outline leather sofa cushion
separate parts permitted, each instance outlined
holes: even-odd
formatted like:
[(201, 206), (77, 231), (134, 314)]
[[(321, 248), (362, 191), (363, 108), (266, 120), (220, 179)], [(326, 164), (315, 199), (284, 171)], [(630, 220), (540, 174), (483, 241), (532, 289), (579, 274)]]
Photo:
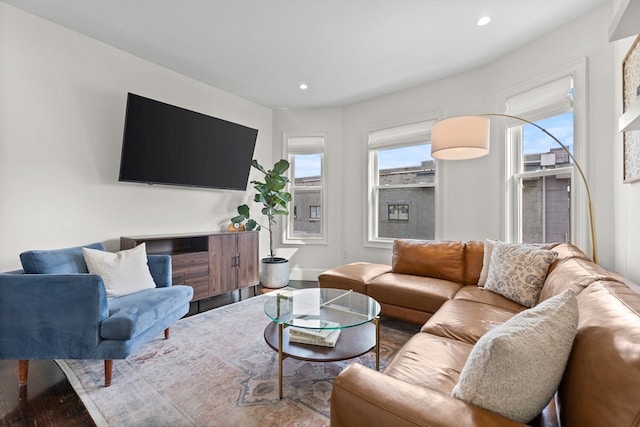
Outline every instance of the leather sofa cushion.
[(496, 326), (502, 324), (519, 312), (499, 307), (460, 299), (454, 299), (446, 302), (441, 307), (421, 328), (421, 332), (424, 332), (439, 336), (472, 344), (476, 343), (480, 337)]
[(522, 424), (428, 388), (413, 385), (376, 371), (358, 363), (353, 363), (342, 371), (333, 383), (331, 398), (331, 427), (449, 427), (527, 427)]
[(191, 298), (192, 288), (188, 286), (179, 285), (170, 287), (149, 289), (109, 299), (109, 317), (102, 322), (100, 332), (103, 339), (127, 340), (135, 337), (155, 324), (158, 320), (171, 313), (178, 307), (183, 308), (184, 302)]
[(473, 241), (465, 242), (464, 255), (464, 285), (475, 285), (478, 283), (484, 262), (484, 242)]
[(599, 280), (614, 280), (611, 274), (597, 264), (583, 258), (577, 257), (567, 259), (557, 264), (551, 273), (548, 274), (544, 285), (540, 294), (540, 301), (543, 301), (551, 297), (559, 294), (568, 289), (572, 290), (577, 295), (582, 292), (584, 288)]
[(382, 274), (391, 271), (391, 266), (382, 264), (378, 264), (363, 262), (356, 262), (337, 267), (330, 270), (326, 271), (318, 276), (318, 281), (321, 288), (334, 288), (350, 290), (363, 294), (367, 294), (366, 285), (369, 281)]
[(428, 388), (449, 395), (457, 382), (461, 371), (473, 347), (473, 345), (425, 333), (418, 333), (411, 338), (398, 352), (390, 364), (384, 369), (384, 374), (414, 385)]
[(564, 426), (637, 426), (640, 419), (640, 294), (619, 282), (602, 281), (592, 284), (577, 296), (580, 312), (577, 333), (567, 367), (559, 389), (560, 404)]
[(389, 304), (384, 302), (380, 303), (381, 309), (380, 314), (381, 316), (401, 320), (419, 326), (423, 325), (433, 314), (428, 313), (421, 310), (417, 310), (405, 307)]
[(372, 280), (367, 287), (367, 293), (378, 302), (417, 310), (429, 313), (435, 313), (444, 302), (452, 298), (461, 287), (460, 284), (445, 280), (413, 275), (390, 273), (385, 273)]
[(566, 259), (577, 258), (583, 259), (591, 261), (591, 258), (580, 249), (576, 246), (570, 243), (560, 243), (552, 247), (547, 248), (557, 253), (557, 260), (561, 261)]
[(472, 285), (461, 288), (453, 298), (456, 299), (467, 300), (504, 308), (511, 311), (518, 312), (527, 308), (507, 298), (478, 286)]
[(392, 261), (392, 272), (394, 273), (436, 278), (459, 283), (463, 283), (465, 274), (464, 265), (464, 250), (465, 246), (463, 242), (446, 242), (404, 239), (399, 239), (394, 241)]
[(555, 261), (551, 265), (547, 274), (548, 275), (561, 263), (566, 260), (574, 258), (585, 259), (583, 260), (591, 261), (591, 258), (582, 251), (581, 249), (570, 243), (560, 243), (550, 249), (558, 254)]

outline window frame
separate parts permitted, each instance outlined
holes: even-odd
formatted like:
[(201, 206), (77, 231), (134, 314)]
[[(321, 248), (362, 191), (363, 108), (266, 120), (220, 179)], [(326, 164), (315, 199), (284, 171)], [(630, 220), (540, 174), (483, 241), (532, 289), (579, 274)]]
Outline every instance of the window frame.
[[(587, 252), (591, 246), (589, 237), (588, 212), (585, 187), (579, 176), (575, 166), (566, 167), (541, 171), (521, 172), (522, 146), (522, 122), (508, 119), (503, 121), (498, 128), (502, 139), (504, 170), (503, 180), (505, 193), (503, 234), (502, 239), (509, 242), (522, 242), (522, 213), (520, 193), (518, 190), (519, 180), (535, 176), (556, 175), (560, 173), (571, 173), (570, 233), (571, 241)], [(499, 107), (507, 114), (518, 116), (534, 122), (563, 113), (562, 109), (549, 109), (547, 115), (539, 109), (529, 113), (511, 112), (505, 108), (509, 99), (570, 76), (573, 80), (573, 121), (574, 125), (573, 156), (580, 165), (586, 165), (588, 143), (586, 129), (587, 105), (586, 58), (565, 65), (500, 93), (498, 97)]]
[[(319, 234), (299, 236), (294, 235), (293, 230), (296, 215), (289, 215), (283, 220), (282, 235), (282, 240), (283, 244), (306, 245), (324, 245), (328, 244), (328, 225), (326, 220), (328, 209), (328, 195), (327, 186), (328, 182), (327, 171), (328, 151), (327, 149), (329, 136), (328, 132), (304, 132), (286, 133), (283, 133), (283, 150), (284, 156), (290, 163), (290, 167), (288, 173), (289, 183), (286, 188), (292, 195), (292, 211), (296, 210), (294, 204), (296, 193), (316, 191), (320, 191), (320, 197), (321, 203), (320, 207), (321, 217), (317, 219), (309, 219), (313, 222), (319, 222), (321, 231)], [(300, 155), (311, 154), (319, 154), (321, 161), (321, 174), (320, 185), (314, 186), (295, 186), (294, 176), (295, 166), (295, 155)], [(321, 143), (305, 145), (306, 144), (291, 144), (290, 141), (297, 139), (321, 140)], [(326, 215), (321, 215), (323, 211)]]
[(366, 128), (364, 132), (364, 143), (367, 178), (367, 191), (365, 195), (365, 203), (367, 211), (367, 220), (364, 224), (364, 247), (387, 248), (392, 247), (395, 238), (383, 237), (378, 237), (379, 211), (379, 189), (434, 188), (435, 195), (434, 202), (435, 227), (434, 231), (437, 235), (438, 199), (437, 189), (438, 179), (438, 161), (433, 162), (436, 169), (433, 183), (415, 184), (392, 184), (381, 186), (379, 182), (379, 174), (378, 170), (379, 158), (378, 154), (380, 150), (406, 147), (427, 144), (431, 144), (431, 128), (435, 122), (441, 118), (442, 113), (432, 113), (402, 120), (394, 122)]

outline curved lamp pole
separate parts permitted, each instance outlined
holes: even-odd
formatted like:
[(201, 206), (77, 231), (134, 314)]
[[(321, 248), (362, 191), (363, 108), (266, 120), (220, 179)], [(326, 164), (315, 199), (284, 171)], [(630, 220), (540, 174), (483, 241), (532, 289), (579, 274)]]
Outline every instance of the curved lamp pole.
[(588, 203), (588, 209), (593, 262), (598, 263), (598, 254), (595, 230), (594, 212), (591, 197), (590, 188), (582, 168), (570, 151), (558, 138), (542, 127), (535, 123), (521, 117), (506, 114), (490, 113), (473, 116), (460, 116), (444, 119), (435, 123), (432, 128), (432, 158), (444, 160), (457, 160), (477, 158), (489, 154), (489, 117), (502, 117), (517, 120), (532, 125), (547, 135), (553, 140), (566, 152), (578, 171), (585, 187)]

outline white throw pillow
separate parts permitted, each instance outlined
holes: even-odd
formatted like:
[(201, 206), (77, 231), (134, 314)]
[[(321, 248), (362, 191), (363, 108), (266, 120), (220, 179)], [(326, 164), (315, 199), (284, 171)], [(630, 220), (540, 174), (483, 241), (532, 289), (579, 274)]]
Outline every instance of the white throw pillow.
[(492, 252), (488, 275), (484, 288), (503, 296), (526, 307), (534, 307), (537, 303), (549, 268), (557, 256), (556, 252), (525, 245), (496, 242)]
[(115, 253), (92, 249), (83, 248), (83, 255), (90, 273), (98, 275), (102, 277), (106, 289), (107, 297), (112, 297), (124, 295), (146, 289), (155, 288), (156, 286), (148, 267), (145, 242), (133, 248)]
[(486, 283), (488, 275), (490, 263), (491, 255), (493, 251), (494, 246), (496, 242), (495, 240), (486, 239), (484, 243), (483, 266), (480, 275), (478, 283), (478, 287), (483, 287)]
[(452, 391), (452, 396), (522, 423), (527, 423), (537, 416), (551, 400), (561, 381), (576, 333), (578, 320), (578, 305), (574, 292), (569, 291), (548, 299), (531, 309), (526, 310), (516, 315), (503, 324), (494, 328), (480, 338), (472, 350), (462, 370), (457, 384)]

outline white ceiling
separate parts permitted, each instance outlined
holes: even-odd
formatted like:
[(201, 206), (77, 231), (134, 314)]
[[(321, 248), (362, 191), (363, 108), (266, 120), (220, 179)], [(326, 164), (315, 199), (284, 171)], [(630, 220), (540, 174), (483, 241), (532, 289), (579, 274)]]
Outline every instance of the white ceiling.
[[(243, 98), (271, 108), (301, 108), (345, 105), (452, 75), (482, 66), (597, 7), (609, 0), (126, 0), (3, 0), (8, 4)], [(475, 26), (476, 19), (485, 14), (492, 16), (492, 22), (484, 27)], [(310, 87), (305, 92), (297, 88), (302, 81)]]

